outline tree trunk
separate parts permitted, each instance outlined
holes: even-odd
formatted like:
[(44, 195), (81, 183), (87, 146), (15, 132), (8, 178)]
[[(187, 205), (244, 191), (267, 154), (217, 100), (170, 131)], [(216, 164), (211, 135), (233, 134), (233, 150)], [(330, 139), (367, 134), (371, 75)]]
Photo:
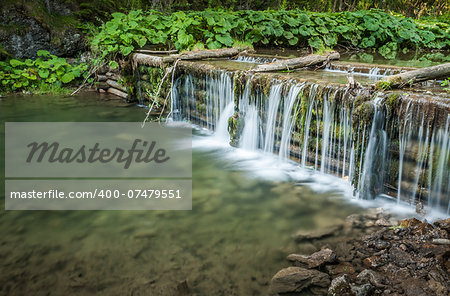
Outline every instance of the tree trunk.
[(154, 56), (140, 53), (136, 53), (132, 55), (132, 59), (139, 64), (143, 64), (157, 67), (161, 67), (165, 64), (172, 63), (178, 59), (185, 60), (198, 60), (210, 58), (218, 58), (231, 57), (238, 54), (245, 49), (229, 48), (224, 49), (208, 50), (200, 50), (196, 51), (186, 52), (182, 54), (172, 55), (163, 57), (159, 56)]
[(164, 55), (173, 54), (177, 54), (178, 52), (178, 50), (170, 50), (164, 51), (150, 50), (140, 49), (138, 50), (134, 50), (135, 53), (152, 54), (159, 54)]
[(450, 63), (444, 64), (418, 69), (395, 75), (388, 76), (382, 80), (378, 81), (375, 85), (375, 89), (392, 88), (400, 88), (419, 82), (441, 78), (445, 78), (450, 77)]
[(116, 81), (111, 79), (108, 79), (106, 82), (109, 86), (122, 91), (125, 92), (127, 92), (126, 87), (119, 85), (120, 84)]
[(312, 55), (290, 59), (276, 61), (276, 62), (259, 65), (255, 68), (250, 71), (255, 72), (267, 72), (285, 70), (290, 70), (300, 68), (313, 66), (321, 64), (327, 63), (332, 60), (338, 60), (340, 57), (339, 53), (333, 52), (326, 55)]
[(114, 88), (110, 87), (111, 88), (108, 88), (107, 92), (116, 96), (126, 99), (128, 98), (128, 94), (124, 92)]

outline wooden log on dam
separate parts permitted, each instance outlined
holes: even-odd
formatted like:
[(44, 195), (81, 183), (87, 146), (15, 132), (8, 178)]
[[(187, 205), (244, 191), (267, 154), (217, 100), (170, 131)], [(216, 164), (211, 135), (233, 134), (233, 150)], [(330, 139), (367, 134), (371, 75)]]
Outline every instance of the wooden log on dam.
[(389, 76), (379, 81), (375, 85), (375, 89), (392, 88), (402, 88), (418, 82), (422, 82), (424, 81), (450, 77), (450, 63), (442, 64), (410, 71), (407, 72)]
[(132, 55), (132, 59), (135, 63), (158, 67), (162, 67), (166, 64), (172, 63), (179, 59), (180, 60), (199, 60), (211, 58), (222, 58), (235, 56), (244, 50), (235, 48), (226, 48), (224, 49), (206, 50), (192, 51), (174, 55), (164, 56), (157, 56), (140, 53), (135, 53)]
[(269, 72), (285, 70), (289, 70), (301, 68), (308, 67), (325, 64), (332, 60), (338, 60), (340, 57), (339, 53), (335, 52), (330, 53), (325, 55), (310, 55), (303, 57), (281, 60), (275, 62), (259, 65), (255, 68), (249, 71), (256, 72)]

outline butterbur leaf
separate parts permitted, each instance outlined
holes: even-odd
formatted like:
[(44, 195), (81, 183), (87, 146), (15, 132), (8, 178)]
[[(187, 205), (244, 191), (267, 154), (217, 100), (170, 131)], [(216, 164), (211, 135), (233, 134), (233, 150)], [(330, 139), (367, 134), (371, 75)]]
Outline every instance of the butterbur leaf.
[(292, 46), (296, 45), (298, 42), (298, 38), (296, 37), (291, 38), (293, 39), (289, 39), (288, 43)]
[(46, 57), (50, 56), (50, 53), (48, 51), (44, 50), (38, 50), (37, 53), (37, 55), (42, 57)]
[(15, 59), (11, 59), (10, 61), (10, 65), (14, 67), (23, 66), (24, 64), (26, 64), (21, 61)]
[(68, 83), (75, 79), (75, 77), (73, 73), (70, 72), (65, 74), (61, 77), (61, 81), (64, 83)]
[(126, 56), (128, 55), (133, 51), (134, 47), (132, 46), (121, 46), (120, 49), (123, 55)]
[(109, 67), (112, 69), (116, 69), (118, 67), (118, 63), (115, 61), (110, 61), (109, 63)]
[(319, 49), (323, 48), (323, 42), (320, 38), (315, 36), (316, 37), (309, 38), (308, 40), (308, 44), (315, 49)]
[(49, 70), (45, 69), (40, 69), (38, 72), (39, 76), (44, 79), (48, 77), (49, 75)]

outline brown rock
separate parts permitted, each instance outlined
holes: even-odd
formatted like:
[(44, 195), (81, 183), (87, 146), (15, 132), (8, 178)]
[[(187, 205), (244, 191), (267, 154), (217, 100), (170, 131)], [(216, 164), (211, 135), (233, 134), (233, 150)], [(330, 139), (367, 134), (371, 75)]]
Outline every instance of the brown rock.
[(415, 218), (411, 218), (411, 219), (400, 220), (398, 223), (398, 226), (404, 227), (406, 227), (404, 228), (417, 226), (423, 223), (419, 220)]
[(281, 270), (277, 272), (274, 276), (271, 281), (271, 291), (274, 293), (291, 293), (300, 292), (305, 289), (312, 286), (326, 287), (330, 284), (330, 280), (329, 276), (325, 273), (315, 270), (308, 270), (304, 268), (298, 267), (289, 267)]
[(327, 265), (326, 268), (327, 272), (332, 276), (338, 275), (349, 274), (353, 274), (356, 272), (354, 268), (351, 263), (345, 262), (343, 262), (336, 265)]
[(301, 266), (307, 265), (309, 269), (310, 268), (315, 268), (323, 265), (326, 263), (333, 263), (337, 261), (337, 257), (335, 253), (330, 249), (326, 248), (312, 254), (312, 255), (308, 256), (296, 254), (291, 254), (286, 258), (290, 261), (292, 261)]
[(375, 255), (373, 256), (368, 257), (363, 260), (363, 264), (367, 267), (372, 268), (376, 268), (385, 264), (383, 260)]

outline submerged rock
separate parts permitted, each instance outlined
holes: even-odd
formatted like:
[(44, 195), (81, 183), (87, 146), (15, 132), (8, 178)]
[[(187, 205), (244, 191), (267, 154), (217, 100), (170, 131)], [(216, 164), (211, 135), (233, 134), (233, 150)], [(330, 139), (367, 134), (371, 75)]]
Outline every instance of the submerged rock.
[(326, 263), (333, 263), (337, 261), (337, 257), (335, 253), (330, 249), (326, 248), (312, 254), (312, 255), (308, 256), (296, 254), (291, 254), (286, 258), (291, 261), (292, 261), (297, 265), (302, 266), (306, 266), (309, 268), (314, 268), (319, 267), (325, 264)]
[(298, 293), (308, 288), (315, 287), (327, 288), (330, 283), (330, 277), (325, 273), (315, 270), (309, 270), (304, 268), (298, 267), (289, 267), (281, 270), (275, 274), (271, 281), (271, 291), (276, 294), (291, 293)]
[(299, 230), (292, 236), (296, 242), (301, 242), (315, 239), (319, 239), (331, 236), (341, 229), (341, 227), (340, 226), (337, 226), (333, 227), (329, 227), (329, 228), (310, 231)]

